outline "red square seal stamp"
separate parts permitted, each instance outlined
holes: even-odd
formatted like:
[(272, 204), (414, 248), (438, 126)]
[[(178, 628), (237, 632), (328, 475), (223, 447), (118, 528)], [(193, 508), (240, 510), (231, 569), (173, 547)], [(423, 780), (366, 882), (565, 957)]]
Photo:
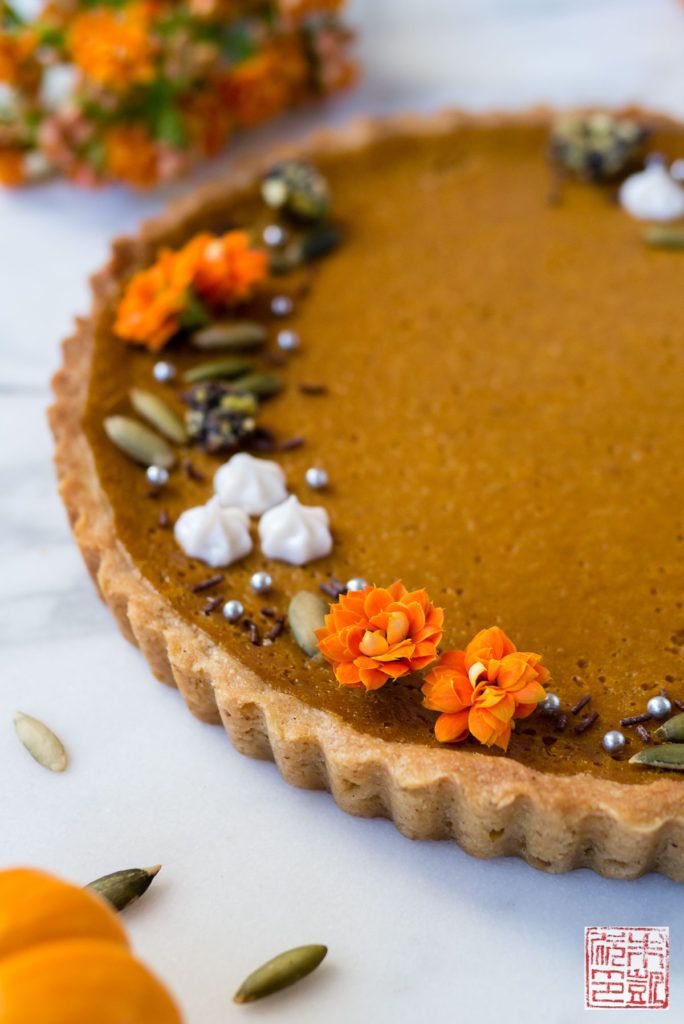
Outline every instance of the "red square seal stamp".
[(586, 927), (585, 932), (585, 1005), (587, 1009), (601, 1008), (667, 1009), (669, 1003), (669, 927)]

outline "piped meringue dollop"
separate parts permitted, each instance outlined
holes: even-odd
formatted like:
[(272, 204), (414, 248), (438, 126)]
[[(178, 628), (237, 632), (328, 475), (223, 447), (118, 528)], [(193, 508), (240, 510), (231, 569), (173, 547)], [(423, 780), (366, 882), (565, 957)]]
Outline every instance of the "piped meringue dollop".
[(328, 513), (323, 507), (303, 506), (296, 497), (292, 495), (284, 501), (261, 516), (258, 529), (263, 553), (268, 557), (295, 565), (301, 565), (329, 554), (332, 549), (333, 542), (329, 527)]
[(285, 500), (287, 493), (286, 479), (282, 468), (275, 462), (257, 458), (247, 453), (238, 453), (230, 458), (225, 464), (218, 469), (214, 477), (214, 489), (222, 506), (241, 508), (249, 515), (257, 516)]
[(249, 529), (249, 520), (245, 511), (239, 508), (228, 508), (222, 507), (217, 497), (212, 497), (206, 504), (188, 509), (179, 516), (173, 529), (176, 541), (188, 556), (199, 560), (214, 568), (226, 566), (245, 556), (252, 550), (253, 544)]
[(684, 191), (673, 178), (664, 164), (659, 161), (653, 161), (642, 171), (632, 175), (625, 180), (619, 189), (619, 200), (623, 208), (631, 215), (639, 220), (665, 222), (679, 219), (684, 216)]

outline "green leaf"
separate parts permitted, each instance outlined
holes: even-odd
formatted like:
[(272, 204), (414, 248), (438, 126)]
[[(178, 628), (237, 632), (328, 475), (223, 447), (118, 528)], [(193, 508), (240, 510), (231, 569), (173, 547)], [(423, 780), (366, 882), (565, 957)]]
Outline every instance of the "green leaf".
[(189, 288), (188, 295), (187, 305), (180, 319), (182, 327), (189, 329), (193, 329), (205, 326), (210, 322), (211, 317), (206, 307), (201, 301), (193, 290)]
[(177, 110), (173, 106), (169, 105), (164, 107), (159, 111), (155, 120), (154, 129), (154, 136), (173, 148), (180, 149), (187, 143), (187, 135), (181, 118)]

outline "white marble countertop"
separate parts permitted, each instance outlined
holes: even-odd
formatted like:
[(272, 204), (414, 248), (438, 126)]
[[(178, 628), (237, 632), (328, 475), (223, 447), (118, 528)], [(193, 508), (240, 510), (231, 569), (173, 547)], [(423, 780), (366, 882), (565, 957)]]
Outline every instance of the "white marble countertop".
[[(128, 230), (163, 204), (164, 196), (140, 197), (116, 190), (87, 194), (56, 184), (21, 194), (0, 193), (0, 501), (2, 684), (0, 688), (0, 867), (20, 862), (42, 866), (83, 882), (118, 867), (163, 862), (165, 868), (144, 900), (125, 915), (137, 950), (177, 992), (190, 1024), (217, 1024), (249, 1018), (301, 1024), (375, 1022), (538, 1020), (559, 1024), (583, 1020), (583, 927), (589, 924), (670, 925), (673, 955), (671, 1006), (679, 1016), (684, 1009), (684, 934), (677, 885), (657, 876), (630, 883), (603, 880), (585, 871), (554, 878), (516, 861), (477, 862), (449, 843), (409, 842), (387, 822), (353, 819), (340, 813), (328, 795), (285, 786), (272, 765), (246, 759), (234, 752), (221, 730), (197, 723), (185, 710), (178, 695), (153, 681), (139, 653), (123, 641), (91, 586), (56, 494), (45, 415), (49, 375), (58, 363), (58, 342), (87, 303), (87, 275), (103, 261), (111, 235)], [(323, 110), (292, 117), (249, 142), (250, 149), (329, 119), (338, 122), (359, 111), (426, 109), (451, 104), (476, 108), (634, 101), (684, 116), (684, 8), (669, 0), (360, 0), (352, 5), (368, 73), (358, 91)], [(301, 942), (326, 942), (331, 950), (325, 965), (301, 987), (251, 1007), (235, 1007), (230, 995), (245, 974), (268, 956)], [(50, 722), (69, 746), (72, 766), (62, 777), (43, 772), (18, 746), (10, 720), (17, 706)], [(230, 159), (203, 172), (207, 178), (229, 170)], [(622, 1020), (617, 1011), (603, 1011), (602, 1022)]]

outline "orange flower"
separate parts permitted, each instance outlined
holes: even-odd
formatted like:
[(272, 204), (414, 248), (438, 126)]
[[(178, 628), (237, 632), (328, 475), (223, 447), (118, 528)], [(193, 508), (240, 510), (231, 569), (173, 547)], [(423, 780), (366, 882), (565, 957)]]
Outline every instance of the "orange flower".
[(479, 632), (465, 649), (445, 652), (427, 677), (423, 689), (425, 706), (441, 713), (435, 725), (435, 735), (440, 742), (460, 742), (470, 734), (487, 746), (497, 745), (506, 750), (517, 719), (528, 717), (545, 696), (544, 683), (549, 677), (548, 671), (540, 665), (541, 655), (519, 651), (501, 629), (493, 627)]
[(157, 260), (152, 266), (135, 274), (128, 284), (118, 310), (114, 331), (123, 341), (143, 344), (153, 351), (161, 349), (180, 328), (182, 316), (190, 301), (190, 292), (196, 264), (196, 252), (187, 248), (178, 252), (167, 249), (161, 251)]
[(23, 29), (19, 31), (7, 32), (0, 30), (0, 82), (11, 86), (30, 91), (38, 86), (40, 79), (40, 69), (35, 57), (37, 38), (34, 32), (29, 29)]
[(107, 173), (113, 177), (142, 188), (153, 185), (159, 180), (159, 152), (148, 132), (140, 125), (122, 125), (108, 130), (105, 137), (105, 160)]
[(410, 592), (398, 581), (387, 588), (366, 586), (364, 590), (348, 593), (332, 606), (325, 620), (325, 626), (317, 631), (318, 648), (333, 665), (337, 680), (343, 686), (373, 690), (383, 686), (386, 682), (423, 668), (435, 660), (442, 634), (443, 610), (433, 606), (424, 590)]
[(272, 117), (306, 93), (309, 83), (309, 66), (301, 44), (295, 39), (284, 37), (271, 43), (260, 53), (242, 62), (228, 73), (220, 83), (220, 99), (232, 112), (237, 123), (242, 126), (254, 125)]
[(24, 155), (22, 151), (18, 149), (9, 148), (5, 149), (0, 149), (0, 184), (6, 186), (17, 186), (22, 184), (26, 181), (26, 176), (24, 164)]
[(144, 5), (134, 3), (121, 10), (100, 9), (88, 10), (76, 16), (71, 25), (68, 37), (73, 60), (86, 77), (101, 86), (119, 91), (126, 89), (133, 83), (146, 83), (151, 81), (155, 72), (153, 60), (156, 48), (149, 35), (150, 27)]
[(205, 235), (197, 236), (199, 255), (194, 282), (198, 294), (211, 305), (227, 305), (250, 298), (258, 284), (265, 278), (267, 271), (267, 257), (263, 250), (250, 248), (248, 235), (242, 231), (231, 231), (220, 237)]

